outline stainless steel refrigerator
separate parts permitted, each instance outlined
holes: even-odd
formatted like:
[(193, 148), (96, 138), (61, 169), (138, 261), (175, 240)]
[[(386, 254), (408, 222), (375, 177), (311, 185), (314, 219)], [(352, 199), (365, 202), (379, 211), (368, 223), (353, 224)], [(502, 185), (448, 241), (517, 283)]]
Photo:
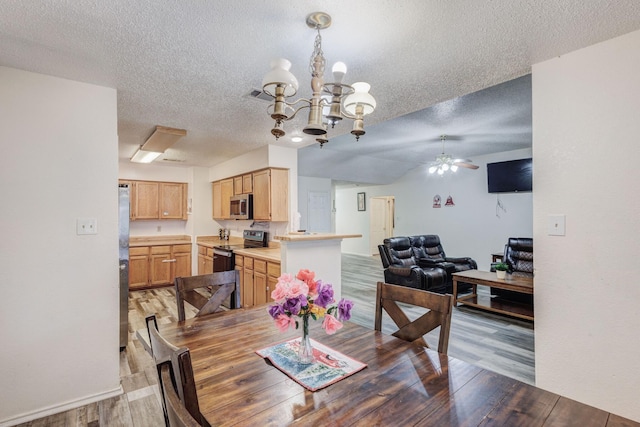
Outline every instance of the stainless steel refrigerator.
[(120, 298), (120, 350), (125, 350), (128, 340), (128, 295), (129, 291), (128, 287), (129, 275), (129, 211), (130, 207), (129, 202), (129, 195), (130, 190), (127, 184), (119, 184), (119, 268), (120, 272), (119, 276)]

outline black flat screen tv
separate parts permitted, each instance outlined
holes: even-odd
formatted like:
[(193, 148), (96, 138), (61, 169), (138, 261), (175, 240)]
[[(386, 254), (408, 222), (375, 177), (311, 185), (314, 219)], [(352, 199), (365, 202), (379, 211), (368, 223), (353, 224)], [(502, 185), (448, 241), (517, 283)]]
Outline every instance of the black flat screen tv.
[(516, 160), (492, 163), (487, 164), (488, 193), (519, 192), (532, 192), (532, 158)]

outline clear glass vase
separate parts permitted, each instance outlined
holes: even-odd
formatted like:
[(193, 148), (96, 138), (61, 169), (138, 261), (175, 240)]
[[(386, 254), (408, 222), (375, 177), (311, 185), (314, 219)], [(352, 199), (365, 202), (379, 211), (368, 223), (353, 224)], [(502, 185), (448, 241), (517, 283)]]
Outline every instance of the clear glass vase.
[(309, 315), (302, 315), (302, 328), (303, 334), (301, 339), (300, 346), (298, 352), (298, 359), (300, 363), (309, 364), (313, 363), (315, 360), (313, 353), (313, 349), (311, 345), (309, 334)]

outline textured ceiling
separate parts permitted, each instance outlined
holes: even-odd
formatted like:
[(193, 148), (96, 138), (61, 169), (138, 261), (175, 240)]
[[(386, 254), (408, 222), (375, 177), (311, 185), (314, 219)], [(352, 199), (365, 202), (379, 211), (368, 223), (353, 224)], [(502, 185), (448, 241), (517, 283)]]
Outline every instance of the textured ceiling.
[[(300, 96), (309, 96), (308, 63), (315, 33), (304, 24), (307, 13), (320, 10), (332, 15), (333, 25), (322, 32), (324, 53), (329, 64), (342, 59), (349, 67), (345, 82), (368, 81), (379, 106), (365, 121), (366, 134), (357, 144), (351, 140), (349, 123), (341, 123), (330, 134), (330, 142), (321, 150), (312, 146), (300, 151), (301, 165), (314, 164), (315, 172), (305, 166), (305, 174), (365, 182), (385, 182), (388, 178), (379, 162), (374, 179), (359, 177), (356, 156), (366, 154), (363, 166), (380, 159), (403, 164), (409, 157), (431, 159), (441, 150), (436, 138), (443, 132), (458, 138), (445, 148), (457, 157), (469, 157), (531, 145), (530, 108), (530, 89), (528, 77), (491, 89), (485, 94), (454, 99), (528, 74), (533, 64), (640, 28), (640, 3), (636, 0), (511, 0), (473, 2), (459, 0), (367, 1), (202, 1), (198, 2), (113, 0), (109, 1), (3, 0), (0, 4), (0, 65), (116, 88), (118, 92), (118, 123), (120, 158), (128, 159), (158, 125), (187, 129), (188, 134), (163, 156), (181, 163), (159, 160), (159, 164), (211, 166), (274, 141), (270, 133), (272, 122), (266, 113), (267, 103), (246, 97), (252, 89), (258, 88), (272, 58), (285, 57), (293, 63), (292, 70), (300, 82)], [(278, 144), (300, 147), (314, 143), (311, 137), (296, 145), (289, 140), (305, 125), (303, 116), (285, 124), (288, 133)], [(420, 147), (431, 144), (431, 151), (422, 151)], [(385, 144), (391, 144), (391, 152), (385, 152)]]

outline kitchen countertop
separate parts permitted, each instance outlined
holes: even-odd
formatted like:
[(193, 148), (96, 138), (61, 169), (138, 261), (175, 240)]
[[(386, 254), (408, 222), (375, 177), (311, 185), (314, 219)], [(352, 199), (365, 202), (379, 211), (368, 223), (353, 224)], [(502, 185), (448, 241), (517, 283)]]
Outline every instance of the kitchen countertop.
[(198, 236), (196, 239), (196, 244), (199, 245), (212, 248), (212, 247), (222, 245), (242, 245), (244, 242), (244, 238), (231, 236), (230, 235), (229, 240), (225, 240), (221, 239), (217, 236)]
[(296, 233), (283, 236), (275, 236), (274, 239), (277, 240), (288, 242), (314, 241), (321, 240), (343, 239), (346, 238), (359, 238), (363, 236), (360, 234), (344, 234), (322, 233), (315, 233), (303, 234)]
[(187, 235), (167, 235), (163, 236), (136, 236), (130, 237), (129, 242), (129, 247), (159, 246), (171, 245), (184, 244), (191, 244), (192, 242), (191, 237)]
[(233, 253), (237, 255), (248, 256), (273, 262), (277, 262), (280, 263), (281, 259), (281, 253), (279, 247), (270, 247), (266, 248), (251, 248), (235, 249)]

